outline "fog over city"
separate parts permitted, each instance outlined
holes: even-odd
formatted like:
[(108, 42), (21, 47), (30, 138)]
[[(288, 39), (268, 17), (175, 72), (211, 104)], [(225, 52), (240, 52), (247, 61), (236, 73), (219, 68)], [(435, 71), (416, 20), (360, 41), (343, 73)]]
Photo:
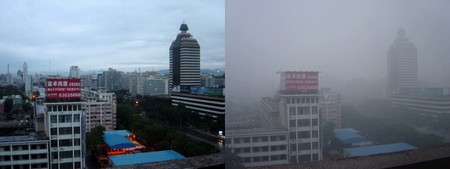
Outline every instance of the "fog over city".
[(226, 2), (226, 54), (227, 118), (233, 117), (235, 105), (241, 102), (237, 100), (248, 101), (258, 101), (264, 96), (268, 97), (273, 96), (279, 87), (279, 76), (278, 71), (319, 71), (319, 86), (331, 88), (341, 94), (344, 102), (351, 97), (357, 97), (363, 94), (375, 94), (381, 97), (387, 72), (387, 52), (397, 36), (397, 31), (401, 28), (406, 29), (406, 36), (416, 46), (418, 53), (418, 63), (419, 81), (428, 86), (448, 87), (450, 83), (450, 18), (450, 1), (360, 1), (356, 0), (336, 1), (299, 1), (295, 0), (273, 1), (268, 0), (242, 1), (232, 0)]
[(69, 71), (70, 66), (78, 65), (82, 71), (105, 70), (111, 67), (122, 71), (147, 70), (169, 69), (169, 47), (179, 31), (180, 25), (185, 21), (194, 37), (198, 40), (201, 45), (202, 51), (201, 56), (202, 68), (210, 68), (215, 69), (224, 67), (224, 14), (224, 1), (218, 1), (125, 1), (50, 1), (0, 1), (0, 73), (6, 73), (8, 62), (10, 66), (10, 72), (14, 73), (21, 69), (24, 62), (27, 62), (31, 74), (50, 71), (49, 64), (54, 72)]

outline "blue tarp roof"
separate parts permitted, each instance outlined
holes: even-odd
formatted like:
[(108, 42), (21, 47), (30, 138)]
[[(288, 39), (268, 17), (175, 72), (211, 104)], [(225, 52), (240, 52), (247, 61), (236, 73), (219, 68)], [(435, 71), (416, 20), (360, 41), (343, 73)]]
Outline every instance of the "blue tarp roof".
[(366, 138), (358, 134), (357, 135), (357, 130), (351, 128), (348, 128), (344, 129), (335, 129), (334, 132), (336, 138), (343, 144), (349, 144), (363, 142), (369, 141)]
[(406, 143), (394, 143), (392, 144), (387, 144), (381, 145), (369, 146), (354, 148), (350, 148), (344, 149), (344, 153), (348, 155), (349, 157), (364, 156), (372, 155), (376, 154), (387, 153), (403, 151), (417, 149), (417, 147), (411, 145)]
[[(128, 135), (132, 134), (131, 133), (125, 130), (119, 130), (117, 131), (109, 131), (105, 132), (104, 136), (104, 141), (110, 148), (114, 149), (127, 148), (131, 148), (135, 147), (135, 143), (134, 145), (130, 140), (125, 137), (125, 134)], [(128, 132), (129, 134), (126, 133)]]
[(117, 130), (113, 131), (106, 131), (104, 132), (105, 136), (107, 134), (117, 134), (123, 136), (131, 135), (131, 133), (127, 130)]
[(181, 159), (185, 158), (185, 157), (178, 153), (172, 150), (167, 150), (163, 151), (149, 152), (144, 153), (130, 154), (124, 155), (110, 156), (109, 158), (114, 166), (118, 166), (131, 165), (148, 163), (164, 161), (171, 160)]

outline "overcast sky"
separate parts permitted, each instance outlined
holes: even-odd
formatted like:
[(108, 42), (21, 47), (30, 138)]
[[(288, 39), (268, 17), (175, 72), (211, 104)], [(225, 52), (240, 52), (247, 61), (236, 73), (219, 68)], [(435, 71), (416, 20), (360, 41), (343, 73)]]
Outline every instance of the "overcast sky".
[(425, 1), (421, 0), (345, 0), (341, 1), (327, 0), (312, 1), (294, 0), (248, 0), (244, 1), (236, 0), (228, 0), (226, 4), (226, 38), (227, 102), (237, 98), (245, 99), (249, 97), (271, 96), (279, 87), (279, 75), (275, 72), (288, 70), (307, 71), (321, 71), (319, 86), (336, 88), (335, 83), (360, 78), (377, 81), (382, 81), (386, 77), (387, 63), (387, 50), (397, 36), (398, 28), (404, 28), (407, 36), (415, 45), (418, 50), (419, 72), (419, 78), (425, 80), (430, 84), (441, 86), (449, 86), (450, 76), (450, 1), (442, 0)]
[(15, 73), (22, 68), (23, 63), (27, 62), (30, 73), (49, 71), (49, 62), (53, 71), (69, 71), (70, 66), (77, 64), (82, 71), (93, 70), (104, 70), (110, 67), (124, 71), (134, 71), (139, 67), (143, 70), (157, 70), (169, 68), (169, 48), (179, 31), (180, 24), (185, 20), (188, 25), (190, 31), (200, 44), (201, 48), (201, 68), (223, 68), (225, 51), (225, 5), (223, 0), (143, 0), (121, 1), (117, 0), (81, 1), (2, 1), (0, 3), (0, 73), (6, 73), (8, 62), (10, 66), (10, 72)]

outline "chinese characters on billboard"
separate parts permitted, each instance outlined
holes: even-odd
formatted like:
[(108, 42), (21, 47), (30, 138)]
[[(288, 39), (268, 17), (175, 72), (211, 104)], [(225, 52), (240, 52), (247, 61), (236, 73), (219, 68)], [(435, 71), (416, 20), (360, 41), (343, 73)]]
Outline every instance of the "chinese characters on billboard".
[(281, 90), (285, 92), (306, 93), (317, 93), (318, 91), (318, 72), (295, 71), (294, 71), (289, 71), (285, 72), (281, 72)]
[(80, 98), (81, 96), (81, 80), (79, 79), (47, 79), (46, 86), (47, 86), (46, 93), (46, 98), (49, 99), (63, 99)]

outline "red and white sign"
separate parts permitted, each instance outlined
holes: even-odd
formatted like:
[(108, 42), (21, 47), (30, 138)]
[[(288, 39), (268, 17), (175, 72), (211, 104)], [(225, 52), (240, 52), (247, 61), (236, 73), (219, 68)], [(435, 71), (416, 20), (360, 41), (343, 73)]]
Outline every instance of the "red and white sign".
[(80, 98), (81, 96), (81, 80), (79, 79), (74, 79), (70, 78), (72, 79), (47, 79), (46, 86), (47, 86), (46, 93), (46, 98), (49, 99), (59, 99), (76, 98)]
[(284, 91), (292, 92), (309, 93), (314, 93), (318, 92), (318, 72), (293, 71), (288, 71), (286, 72), (282, 72), (281, 75), (281, 90)]

